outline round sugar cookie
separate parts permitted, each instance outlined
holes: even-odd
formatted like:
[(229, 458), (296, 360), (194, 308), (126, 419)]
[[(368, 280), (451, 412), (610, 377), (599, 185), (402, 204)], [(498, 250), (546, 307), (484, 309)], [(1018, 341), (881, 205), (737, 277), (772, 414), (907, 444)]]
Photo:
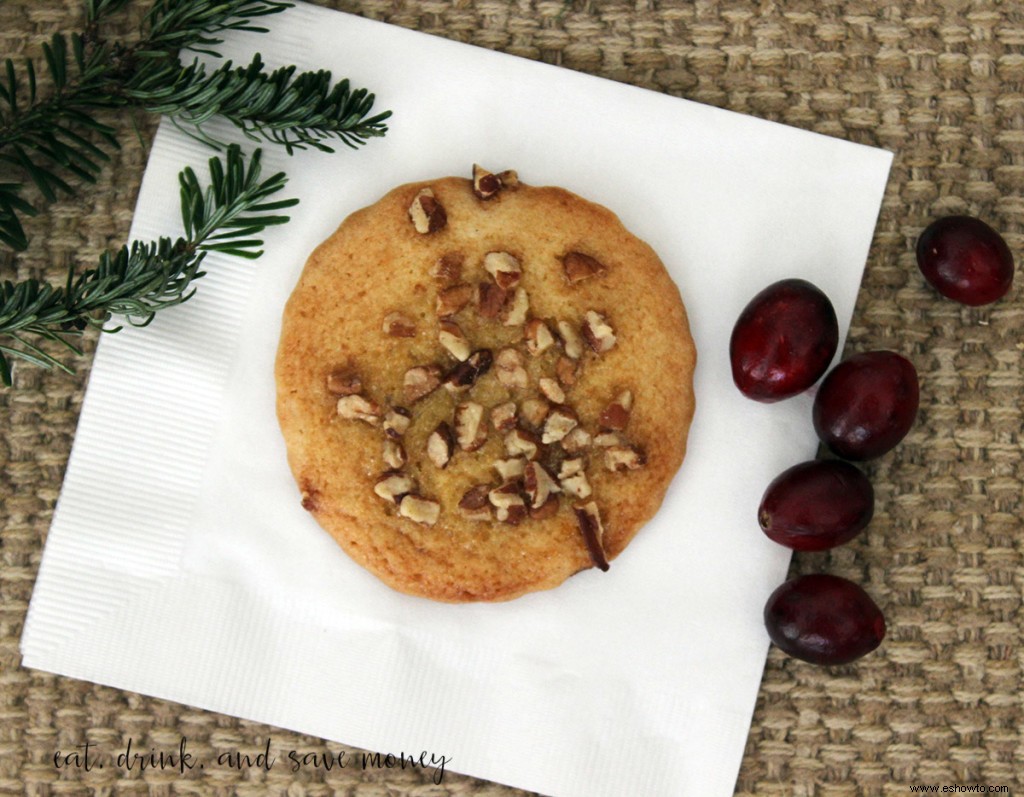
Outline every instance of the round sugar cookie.
[(401, 592), (446, 602), (499, 601), (559, 585), (570, 575), (594, 566), (605, 570), (656, 511), (683, 460), (694, 407), (692, 380), (696, 355), (679, 292), (653, 249), (627, 231), (612, 212), (561, 188), (527, 186), (512, 172), (493, 174), (475, 166), (472, 179), (451, 177), (400, 186), (371, 206), (352, 214), (312, 253), (285, 309), (276, 365), (277, 413), (303, 506), (355, 561)]

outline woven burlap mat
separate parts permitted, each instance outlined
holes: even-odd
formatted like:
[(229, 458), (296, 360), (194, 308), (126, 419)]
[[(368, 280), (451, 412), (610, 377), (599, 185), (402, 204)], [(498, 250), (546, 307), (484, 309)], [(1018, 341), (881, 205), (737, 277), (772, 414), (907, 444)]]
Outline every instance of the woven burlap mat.
[[(954, 211), (980, 215), (1002, 231), (1020, 260), (1024, 249), (1024, 15), (1019, 4), (960, 0), (781, 2), (557, 2), (553, 0), (367, 0), (320, 3), (425, 32), (544, 61), (893, 151), (896, 156), (849, 337), (848, 351), (889, 348), (910, 356), (921, 374), (922, 403), (918, 424), (900, 448), (867, 467), (878, 497), (875, 519), (860, 540), (830, 553), (795, 557), (793, 572), (829, 571), (860, 581), (883, 607), (890, 630), (881, 649), (854, 665), (824, 670), (770, 652), (736, 790), (742, 795), (903, 795), (914, 785), (1003, 787), (1012, 795), (1024, 784), (1019, 610), (1024, 583), (1022, 412), (1024, 340), (1024, 275), (1007, 298), (988, 308), (968, 309), (936, 296), (916, 271), (912, 245), (928, 220)], [(176, 749), (182, 736), (201, 758), (232, 750), (259, 752), (270, 738), (276, 750), (324, 751), (324, 741), (127, 692), (26, 670), (20, 666), (18, 644), (40, 556), (75, 431), (94, 340), (89, 336), (75, 376), (19, 367), (15, 387), (0, 392), (0, 793), (53, 794), (430, 795), (524, 795), (521, 791), (449, 774), (436, 786), (428, 773), (367, 769), (205, 769), (182, 778), (174, 771), (55, 769), (52, 755), (88, 741), (110, 750), (132, 736), (137, 749)], [(125, 239), (155, 122), (148, 116), (109, 116), (123, 144), (95, 186), (30, 221), (31, 248), (16, 257), (0, 249), (0, 278), (46, 277), (59, 282), (70, 262), (85, 265)], [(0, 56), (39, 55), (40, 44), (54, 32), (74, 30), (82, 18), (78, 0), (1, 0)], [(146, 2), (138, 2), (123, 21), (122, 31), (130, 35)], [(642, 772), (647, 762), (624, 759), (620, 765)]]

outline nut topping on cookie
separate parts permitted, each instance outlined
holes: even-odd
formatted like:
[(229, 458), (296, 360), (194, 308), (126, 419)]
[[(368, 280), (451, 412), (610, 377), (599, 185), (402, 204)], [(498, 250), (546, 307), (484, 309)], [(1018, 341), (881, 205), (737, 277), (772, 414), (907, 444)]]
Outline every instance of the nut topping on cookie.
[(575, 384), (576, 380), (576, 366), (573, 360), (565, 356), (561, 356), (556, 363), (555, 370), (559, 382), (564, 386), (569, 387)]
[(565, 255), (562, 262), (565, 275), (568, 282), (574, 284), (604, 272), (605, 268), (602, 263), (591, 256), (576, 251), (572, 251)]
[(604, 454), (604, 461), (606, 469), (613, 472), (620, 472), (637, 469), (646, 464), (646, 459), (643, 453), (634, 446), (617, 445), (606, 448)]
[(440, 514), (440, 503), (414, 495), (406, 495), (401, 501), (399, 508), (399, 514), (418, 523), (433, 526), (437, 521)]
[(488, 495), (489, 501), (496, 509), (495, 517), (500, 521), (516, 525), (526, 517), (526, 505), (520, 493), (522, 486), (518, 480), (514, 480), (505, 483), (497, 488), (491, 490)]
[(487, 320), (499, 318), (509, 299), (509, 292), (492, 282), (482, 282), (477, 285), (477, 302), (479, 315)]
[(534, 520), (544, 520), (552, 517), (557, 514), (559, 507), (559, 499), (557, 495), (552, 494), (545, 503), (538, 508), (529, 508), (529, 517)]
[(488, 495), (491, 488), (487, 485), (478, 485), (469, 489), (463, 496), (458, 505), (463, 515), (468, 519), (476, 521), (488, 521), (492, 520), (491, 505)]
[(473, 164), (472, 171), (472, 182), (474, 194), (480, 199), (485, 200), (491, 199), (498, 194), (502, 187), (502, 183), (501, 179), (498, 175), (494, 174), (477, 164)]
[(474, 293), (474, 287), (468, 284), (463, 283), (451, 286), (439, 292), (436, 303), (436, 311), (438, 316), (443, 317), (453, 316), (463, 309), (472, 300)]
[(599, 422), (602, 429), (613, 431), (621, 431), (625, 429), (628, 423), (632, 407), (633, 399), (632, 391), (623, 390), (605, 409), (600, 415)]
[(416, 231), (422, 234), (434, 233), (446, 226), (447, 218), (444, 208), (436, 198), (431, 188), (424, 188), (419, 191), (409, 208), (409, 216)]
[(406, 464), (406, 455), (403, 446), (398, 441), (391, 439), (385, 439), (383, 446), (383, 452), (382, 456), (385, 463), (389, 468), (397, 470)]
[(487, 440), (487, 424), (485, 418), (485, 409), (481, 404), (474, 402), (465, 402), (457, 406), (455, 412), (455, 427), (456, 437), (459, 447), (465, 451), (477, 451)]
[(545, 399), (534, 397), (525, 400), (522, 404), (520, 415), (526, 424), (536, 429), (540, 429), (548, 415), (550, 409), (550, 405)]
[(510, 401), (494, 407), (491, 412), (491, 422), (495, 430), (501, 432), (507, 432), (514, 428), (516, 424), (517, 408), (515, 402)]
[(561, 488), (565, 493), (584, 500), (591, 495), (592, 490), (583, 468), (583, 460), (578, 458), (563, 461), (558, 477)]
[(411, 404), (426, 396), (439, 386), (441, 382), (441, 369), (436, 364), (426, 366), (416, 366), (406, 371), (403, 382), (404, 395), (407, 402)]
[(527, 322), (525, 329), (526, 343), (527, 349), (531, 355), (536, 356), (540, 355), (555, 343), (555, 339), (550, 329), (544, 321), (540, 319), (532, 319)]
[(582, 356), (583, 350), (581, 337), (573, 325), (566, 321), (557, 321), (557, 328), (566, 356), (573, 360), (577, 360)]
[(524, 475), (527, 460), (518, 457), (498, 460), (493, 464), (495, 469), (504, 482)]
[(506, 451), (510, 457), (524, 457), (527, 459), (531, 459), (535, 458), (538, 452), (539, 442), (534, 434), (522, 429), (515, 429), (505, 437), (504, 442)]
[(616, 344), (616, 337), (612, 328), (602, 314), (592, 310), (586, 313), (585, 320), (582, 330), (583, 336), (593, 351), (599, 354), (609, 351)]
[(487, 349), (482, 349), (474, 352), (465, 361), (458, 364), (449, 372), (444, 381), (444, 387), (451, 393), (459, 392), (472, 386), (477, 380), (481, 376), (489, 370), (493, 361), (491, 351)]
[(544, 424), (542, 441), (545, 445), (560, 441), (579, 424), (578, 418), (572, 410), (566, 407), (558, 406), (548, 416)]
[(550, 496), (561, 491), (558, 484), (540, 463), (533, 461), (526, 466), (524, 474), (524, 487), (526, 494), (530, 500), (531, 509), (537, 509), (547, 502)]
[(571, 455), (575, 455), (581, 453), (591, 446), (592, 440), (591, 434), (581, 427), (578, 426), (573, 429), (560, 441), (562, 447), (565, 452)]
[(604, 531), (599, 511), (595, 502), (590, 502), (584, 505), (573, 508), (589, 554), (594, 564), (603, 571), (607, 571), (609, 566), (603, 546)]
[(385, 316), (382, 326), (384, 333), (393, 337), (414, 337), (416, 333), (415, 323), (406, 316), (399, 312), (391, 312)]
[(383, 425), (383, 429), (388, 438), (397, 439), (404, 435), (411, 423), (411, 413), (407, 410), (400, 407), (390, 409), (384, 416)]
[(502, 251), (491, 251), (484, 256), (483, 263), (485, 270), (493, 277), (496, 284), (504, 290), (510, 290), (516, 287), (520, 280), (522, 272), (520, 262), (510, 253)]
[(529, 298), (527, 292), (521, 287), (517, 287), (511, 301), (501, 314), (502, 323), (506, 326), (518, 326), (524, 324), (527, 319), (529, 308)]
[(337, 396), (346, 396), (356, 394), (361, 392), (362, 388), (361, 378), (353, 372), (346, 369), (336, 369), (329, 374), (326, 381), (328, 391)]
[(543, 377), (538, 380), (538, 385), (541, 392), (548, 400), (555, 404), (561, 404), (565, 402), (566, 397), (564, 392), (557, 380), (547, 377)]
[(595, 436), (593, 441), (595, 446), (601, 448), (606, 448), (614, 446), (628, 445), (628, 442), (622, 434), (612, 431), (606, 431)]
[(471, 353), (471, 347), (468, 340), (456, 322), (443, 318), (439, 323), (439, 332), (438, 339), (442, 346), (456, 359), (460, 362), (467, 360)]
[(414, 489), (414, 483), (411, 477), (403, 473), (387, 472), (374, 485), (375, 494), (387, 501), (397, 504)]
[(429, 436), (426, 444), (427, 456), (435, 466), (442, 469), (447, 466), (454, 452), (454, 438), (451, 428), (447, 423), (442, 421)]
[(359, 394), (353, 394), (339, 398), (336, 408), (337, 415), (342, 418), (350, 420), (360, 420), (375, 426), (380, 422), (380, 407)]
[(501, 385), (509, 389), (525, 389), (528, 385), (528, 374), (524, 366), (523, 356), (515, 349), (511, 348), (506, 348), (499, 351), (495, 358), (496, 376)]

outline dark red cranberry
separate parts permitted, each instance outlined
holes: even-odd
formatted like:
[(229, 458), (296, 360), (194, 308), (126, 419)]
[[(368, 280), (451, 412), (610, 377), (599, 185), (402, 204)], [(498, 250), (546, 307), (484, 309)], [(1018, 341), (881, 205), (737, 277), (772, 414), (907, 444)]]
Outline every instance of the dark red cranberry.
[(796, 465), (783, 472), (770, 483), (760, 503), (758, 517), (761, 528), (768, 537), (778, 543), (798, 551), (821, 551), (846, 543), (867, 526), (873, 516), (874, 494), (870, 481), (857, 467), (839, 460), (815, 460)]
[(730, 341), (730, 356), (733, 379), (740, 391), (749, 398), (764, 402), (775, 402), (798, 394), (808, 389), (824, 374), (836, 351), (838, 343), (838, 324), (833, 306), (823, 292), (811, 283), (800, 279), (787, 279), (772, 284), (756, 295), (743, 310), (734, 327)]
[(838, 456), (850, 460), (868, 460), (886, 453), (902, 440), (914, 423), (919, 405), (919, 388), (916, 370), (907, 359), (891, 351), (877, 351), (854, 355), (841, 362), (827, 374), (817, 392), (812, 411), (814, 427), (820, 439)]
[(886, 633), (886, 624), (881, 611), (868, 594), (857, 584), (838, 576), (826, 574), (813, 574), (796, 577), (784, 583), (772, 593), (765, 606), (764, 621), (771, 640), (782, 650), (793, 657), (818, 665), (838, 665), (854, 661), (878, 647)]
[(918, 265), (926, 280), (944, 296), (967, 305), (977, 306), (992, 303), (1005, 295), (1011, 287), (1014, 273), (1014, 260), (1009, 248), (1000, 234), (980, 219), (968, 216), (948, 216), (932, 222), (922, 233), (917, 242), (916, 253)]

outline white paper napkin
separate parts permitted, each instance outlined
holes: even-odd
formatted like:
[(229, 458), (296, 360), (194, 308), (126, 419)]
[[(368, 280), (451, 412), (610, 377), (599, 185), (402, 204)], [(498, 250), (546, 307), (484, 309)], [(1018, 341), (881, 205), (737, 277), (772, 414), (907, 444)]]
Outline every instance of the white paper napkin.
[[(358, 152), (285, 154), (266, 148), (267, 169), (289, 172), (288, 194), (302, 199), (290, 223), (267, 234), (266, 255), (256, 264), (212, 256), (192, 302), (160, 314), (150, 327), (104, 337), (97, 353), (75, 442), (22, 639), (25, 666), (150, 694), (383, 752), (424, 751), (450, 759), (447, 769), (549, 794), (569, 796), (732, 794), (769, 642), (760, 620), (765, 598), (785, 578), (790, 553), (767, 540), (756, 526), (756, 505), (771, 477), (816, 452), (807, 395), (771, 406), (745, 400), (732, 385), (726, 352), (731, 325), (752, 294), (779, 278), (811, 279), (831, 296), (846, 334), (890, 164), (891, 154), (560, 69), (301, 4), (267, 21), (271, 34), (231, 34), (223, 52), (242, 63), (258, 50), (269, 64), (329, 69), (377, 92), (379, 109), (394, 109), (390, 133)], [(446, 606), (394, 593), (351, 562), (301, 509), (276, 422), (272, 369), (282, 307), (309, 253), (347, 215), (403, 182), (468, 172), (473, 161), (493, 169), (516, 168), (527, 183), (562, 185), (611, 208), (661, 255), (685, 297), (698, 350), (697, 410), (687, 459), (659, 514), (606, 573), (587, 571), (552, 591), (497, 605)], [(178, 230), (177, 172), (188, 163), (204, 174), (208, 151), (167, 124), (161, 125), (142, 187), (131, 236), (145, 240)]]

